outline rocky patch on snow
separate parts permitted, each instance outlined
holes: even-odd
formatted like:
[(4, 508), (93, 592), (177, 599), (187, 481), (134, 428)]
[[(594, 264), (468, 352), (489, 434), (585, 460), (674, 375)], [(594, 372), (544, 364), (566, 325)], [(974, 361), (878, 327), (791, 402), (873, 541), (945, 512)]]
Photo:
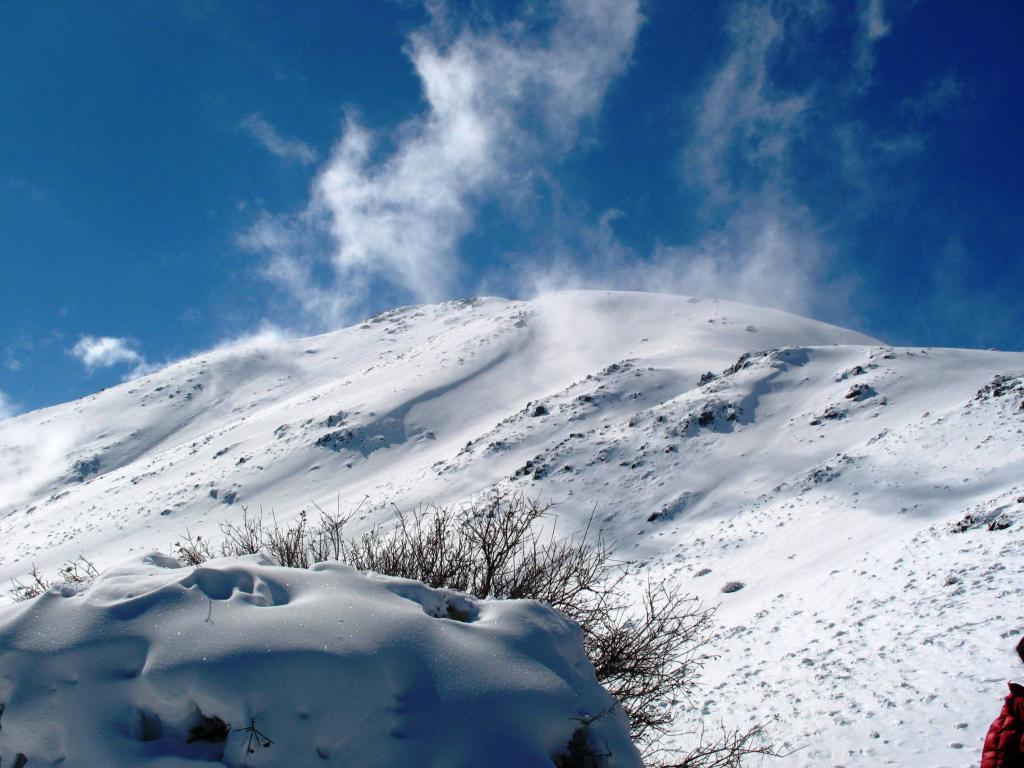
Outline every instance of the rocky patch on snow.
[(100, 457), (97, 455), (93, 455), (86, 458), (82, 458), (75, 461), (71, 469), (71, 482), (81, 482), (93, 475), (98, 475), (100, 468)]
[(1001, 375), (994, 376), (992, 381), (979, 389), (974, 398), (975, 403), (985, 403), (1000, 402), (1008, 404), (1013, 409), (1024, 412), (1024, 376)]

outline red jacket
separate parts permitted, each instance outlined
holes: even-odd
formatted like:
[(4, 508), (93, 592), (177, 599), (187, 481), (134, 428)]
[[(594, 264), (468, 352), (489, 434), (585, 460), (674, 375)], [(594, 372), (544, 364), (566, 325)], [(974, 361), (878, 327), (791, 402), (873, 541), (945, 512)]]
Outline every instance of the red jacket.
[(1024, 686), (1010, 682), (1009, 686), (1010, 692), (1006, 699), (1000, 714), (991, 725), (984, 743), (981, 768), (1024, 768)]

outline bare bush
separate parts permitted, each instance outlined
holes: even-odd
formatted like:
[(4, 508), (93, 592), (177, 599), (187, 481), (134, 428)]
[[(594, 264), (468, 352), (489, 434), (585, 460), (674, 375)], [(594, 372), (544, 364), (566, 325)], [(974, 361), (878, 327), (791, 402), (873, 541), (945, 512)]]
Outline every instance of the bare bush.
[(342, 515), (340, 511), (340, 495), (337, 512), (332, 515), (327, 513), (318, 506), (314, 504), (319, 513), (319, 524), (310, 528), (307, 539), (310, 556), (313, 562), (340, 560), (345, 542), (344, 527), (351, 516)]
[(747, 757), (780, 754), (767, 740), (764, 724), (745, 731), (724, 729), (710, 741), (703, 727), (688, 735), (699, 744), (688, 752), (654, 750), (654, 742), (664, 734), (682, 735), (673, 729), (673, 705), (688, 698), (697, 685), (709, 639), (714, 611), (666, 584), (647, 584), (636, 606), (625, 589), (630, 564), (614, 559), (612, 548), (590, 527), (565, 539), (556, 534), (551, 504), (541, 504), (522, 495), (497, 495), (459, 511), (443, 507), (420, 507), (409, 513), (397, 511), (392, 528), (377, 526), (353, 539), (343, 533), (352, 514), (329, 513), (318, 507), (314, 521), (305, 510), (291, 524), (281, 527), (272, 513), (268, 523), (261, 512), (251, 515), (244, 506), (241, 522), (221, 524), (223, 539), (216, 551), (207, 540), (187, 534), (175, 547), (179, 560), (193, 566), (213, 557), (266, 553), (282, 565), (305, 568), (318, 561), (337, 560), (364, 571), (418, 580), (432, 587), (460, 591), (482, 599), (535, 599), (558, 609), (582, 627), (585, 650), (602, 685), (612, 694), (628, 717), (632, 737), (647, 754), (647, 763), (658, 768), (738, 768)]
[(98, 575), (98, 571), (94, 564), (82, 555), (74, 560), (69, 560), (58, 570), (56, 578), (51, 580), (44, 577), (37, 567), (33, 564), (28, 580), (24, 582), (18, 579), (12, 579), (12, 588), (8, 593), (14, 601), (19, 602), (34, 598), (46, 592), (55, 586), (68, 585), (77, 585), (90, 582)]
[(33, 563), (32, 568), (27, 581), (24, 582), (18, 579), (12, 579), (12, 588), (9, 593), (13, 600), (19, 602), (37, 597), (37, 596), (46, 592), (53, 586), (53, 583), (45, 578), (39, 570), (37, 566)]
[(603, 768), (608, 765), (608, 760), (613, 755), (606, 745), (601, 745), (596, 742), (589, 727), (593, 723), (607, 716), (612, 711), (607, 709), (597, 714), (590, 716), (583, 716), (572, 718), (581, 724), (573, 733), (567, 746), (562, 754), (555, 756), (554, 761), (556, 768)]
[(717, 737), (709, 737), (703, 725), (696, 736), (697, 746), (687, 751), (675, 751), (659, 750), (649, 754), (645, 763), (652, 768), (741, 768), (750, 757), (785, 757), (792, 753), (782, 751), (769, 741), (767, 730), (768, 723), (759, 723), (745, 729), (720, 726)]
[(173, 545), (175, 555), (184, 565), (198, 565), (217, 557), (231, 557), (264, 553), (270, 556), (279, 564), (286, 567), (307, 568), (314, 563), (329, 560), (342, 560), (345, 546), (344, 526), (350, 517), (340, 514), (329, 514), (318, 508), (320, 515), (319, 522), (311, 523), (307, 512), (303, 510), (292, 524), (282, 527), (272, 512), (270, 522), (265, 522), (263, 511), (250, 513), (247, 507), (242, 506), (242, 519), (238, 522), (227, 522), (220, 525), (222, 538), (217, 548), (200, 535), (193, 536), (189, 531)]
[(361, 570), (420, 580), (430, 586), (454, 589), (482, 599), (535, 599), (557, 608), (578, 621), (586, 603), (598, 603), (619, 585), (621, 578), (612, 578), (614, 572), (624, 573), (624, 568), (612, 560), (611, 552), (599, 536), (592, 537), (587, 529), (581, 536), (561, 540), (552, 529), (546, 537), (539, 522), (550, 513), (551, 505), (541, 505), (522, 496), (497, 496), (459, 513), (445, 508), (422, 508), (408, 514), (397, 512), (395, 527), (388, 532), (378, 527), (345, 544), (340, 559)]
[(242, 519), (240, 523), (225, 523), (220, 526), (224, 538), (221, 544), (222, 556), (238, 556), (256, 554), (267, 548), (267, 536), (269, 531), (264, 529), (262, 509), (256, 514), (250, 516), (247, 507), (242, 505)]
[(196, 566), (218, 556), (213, 550), (208, 539), (204, 540), (201, 535), (192, 536), (191, 532), (187, 530), (181, 541), (174, 542), (173, 549), (177, 558), (183, 565)]
[(376, 527), (343, 545), (341, 560), (360, 570), (419, 580), (431, 587), (445, 587), (479, 596), (478, 590), (473, 589), (475, 556), (470, 549), (468, 540), (459, 534), (460, 516), (446, 508), (427, 508), (421, 507), (410, 513), (397, 512), (393, 530), (386, 532), (381, 527)]
[(583, 611), (578, 621), (584, 630), (587, 654), (600, 681), (620, 703), (628, 715), (633, 739), (644, 743), (657, 733), (665, 733), (673, 720), (671, 708), (659, 705), (686, 698), (695, 687), (703, 664), (703, 650), (709, 640), (713, 610), (704, 608), (695, 600), (668, 586), (648, 584), (642, 597), (642, 613), (621, 603)]
[(266, 548), (271, 557), (284, 567), (307, 568), (314, 562), (311, 556), (310, 528), (307, 513), (303, 510), (291, 527), (281, 528), (274, 519), (266, 534)]

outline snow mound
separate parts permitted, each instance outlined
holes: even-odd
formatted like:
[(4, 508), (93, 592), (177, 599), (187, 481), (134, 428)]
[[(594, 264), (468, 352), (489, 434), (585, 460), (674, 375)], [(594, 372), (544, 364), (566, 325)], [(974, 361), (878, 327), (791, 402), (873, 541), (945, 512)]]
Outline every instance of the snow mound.
[(346, 565), (322, 563), (307, 571), (280, 567), (260, 556), (226, 559), (187, 569), (164, 555), (152, 554), (101, 575), (89, 588), (56, 588), (34, 600), (0, 611), (0, 765), (14, 765), (22, 753), (31, 765), (101, 766), (414, 766), (554, 766), (584, 722), (607, 711), (587, 727), (587, 735), (612, 755), (610, 766), (640, 766), (624, 717), (598, 683), (583, 650), (579, 628), (560, 614), (533, 601), (481, 601), (411, 581), (359, 573)]

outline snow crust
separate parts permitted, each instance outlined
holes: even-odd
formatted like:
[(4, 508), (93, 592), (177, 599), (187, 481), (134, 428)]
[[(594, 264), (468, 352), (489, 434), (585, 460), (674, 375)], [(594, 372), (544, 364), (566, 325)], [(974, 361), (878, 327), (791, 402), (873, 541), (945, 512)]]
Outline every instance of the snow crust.
[(292, 341), (267, 340), (211, 352), (85, 399), (0, 422), (0, 581), (24, 575), (34, 562), (46, 572), (83, 552), (102, 567), (169, 545), (185, 531), (215, 535), (219, 521), (239, 519), (242, 505), (262, 508), (284, 522), (315, 502), (328, 509), (358, 510), (351, 533), (391, 520), (393, 503), (405, 508), (424, 502), (457, 504), (500, 487), (556, 502), (559, 529), (567, 534), (594, 518), (621, 554), (640, 564), (640, 579), (669, 579), (719, 608), (715, 658), (707, 668), (704, 697), (679, 716), (744, 725), (778, 713), (777, 734), (796, 750), (786, 766), (974, 765), (1009, 678), (1024, 676), (1011, 648), (1024, 627), (1024, 353), (891, 347), (857, 333), (775, 311), (724, 302), (653, 294), (582, 291), (547, 295), (531, 302), (479, 299), (397, 309), (332, 334)]
[[(399, 579), (362, 575), (341, 564), (321, 564), (308, 571), (278, 567), (257, 556), (211, 562), (207, 567), (183, 568), (166, 555), (154, 554), (106, 572), (86, 590), (54, 590), (29, 603), (0, 610), (0, 700), (8, 704), (0, 722), (0, 765), (13, 765), (18, 752), (30, 756), (29, 765), (104, 766), (451, 766), (551, 766), (582, 722), (613, 706), (584, 655), (579, 629), (555, 611), (530, 601), (480, 601)], [(589, 725), (590, 735), (613, 753), (613, 766), (640, 766), (623, 717), (610, 712)], [(234, 729), (254, 725), (265, 737), (247, 754), (248, 733), (232, 732), (226, 740), (188, 739), (203, 717), (218, 717)]]

